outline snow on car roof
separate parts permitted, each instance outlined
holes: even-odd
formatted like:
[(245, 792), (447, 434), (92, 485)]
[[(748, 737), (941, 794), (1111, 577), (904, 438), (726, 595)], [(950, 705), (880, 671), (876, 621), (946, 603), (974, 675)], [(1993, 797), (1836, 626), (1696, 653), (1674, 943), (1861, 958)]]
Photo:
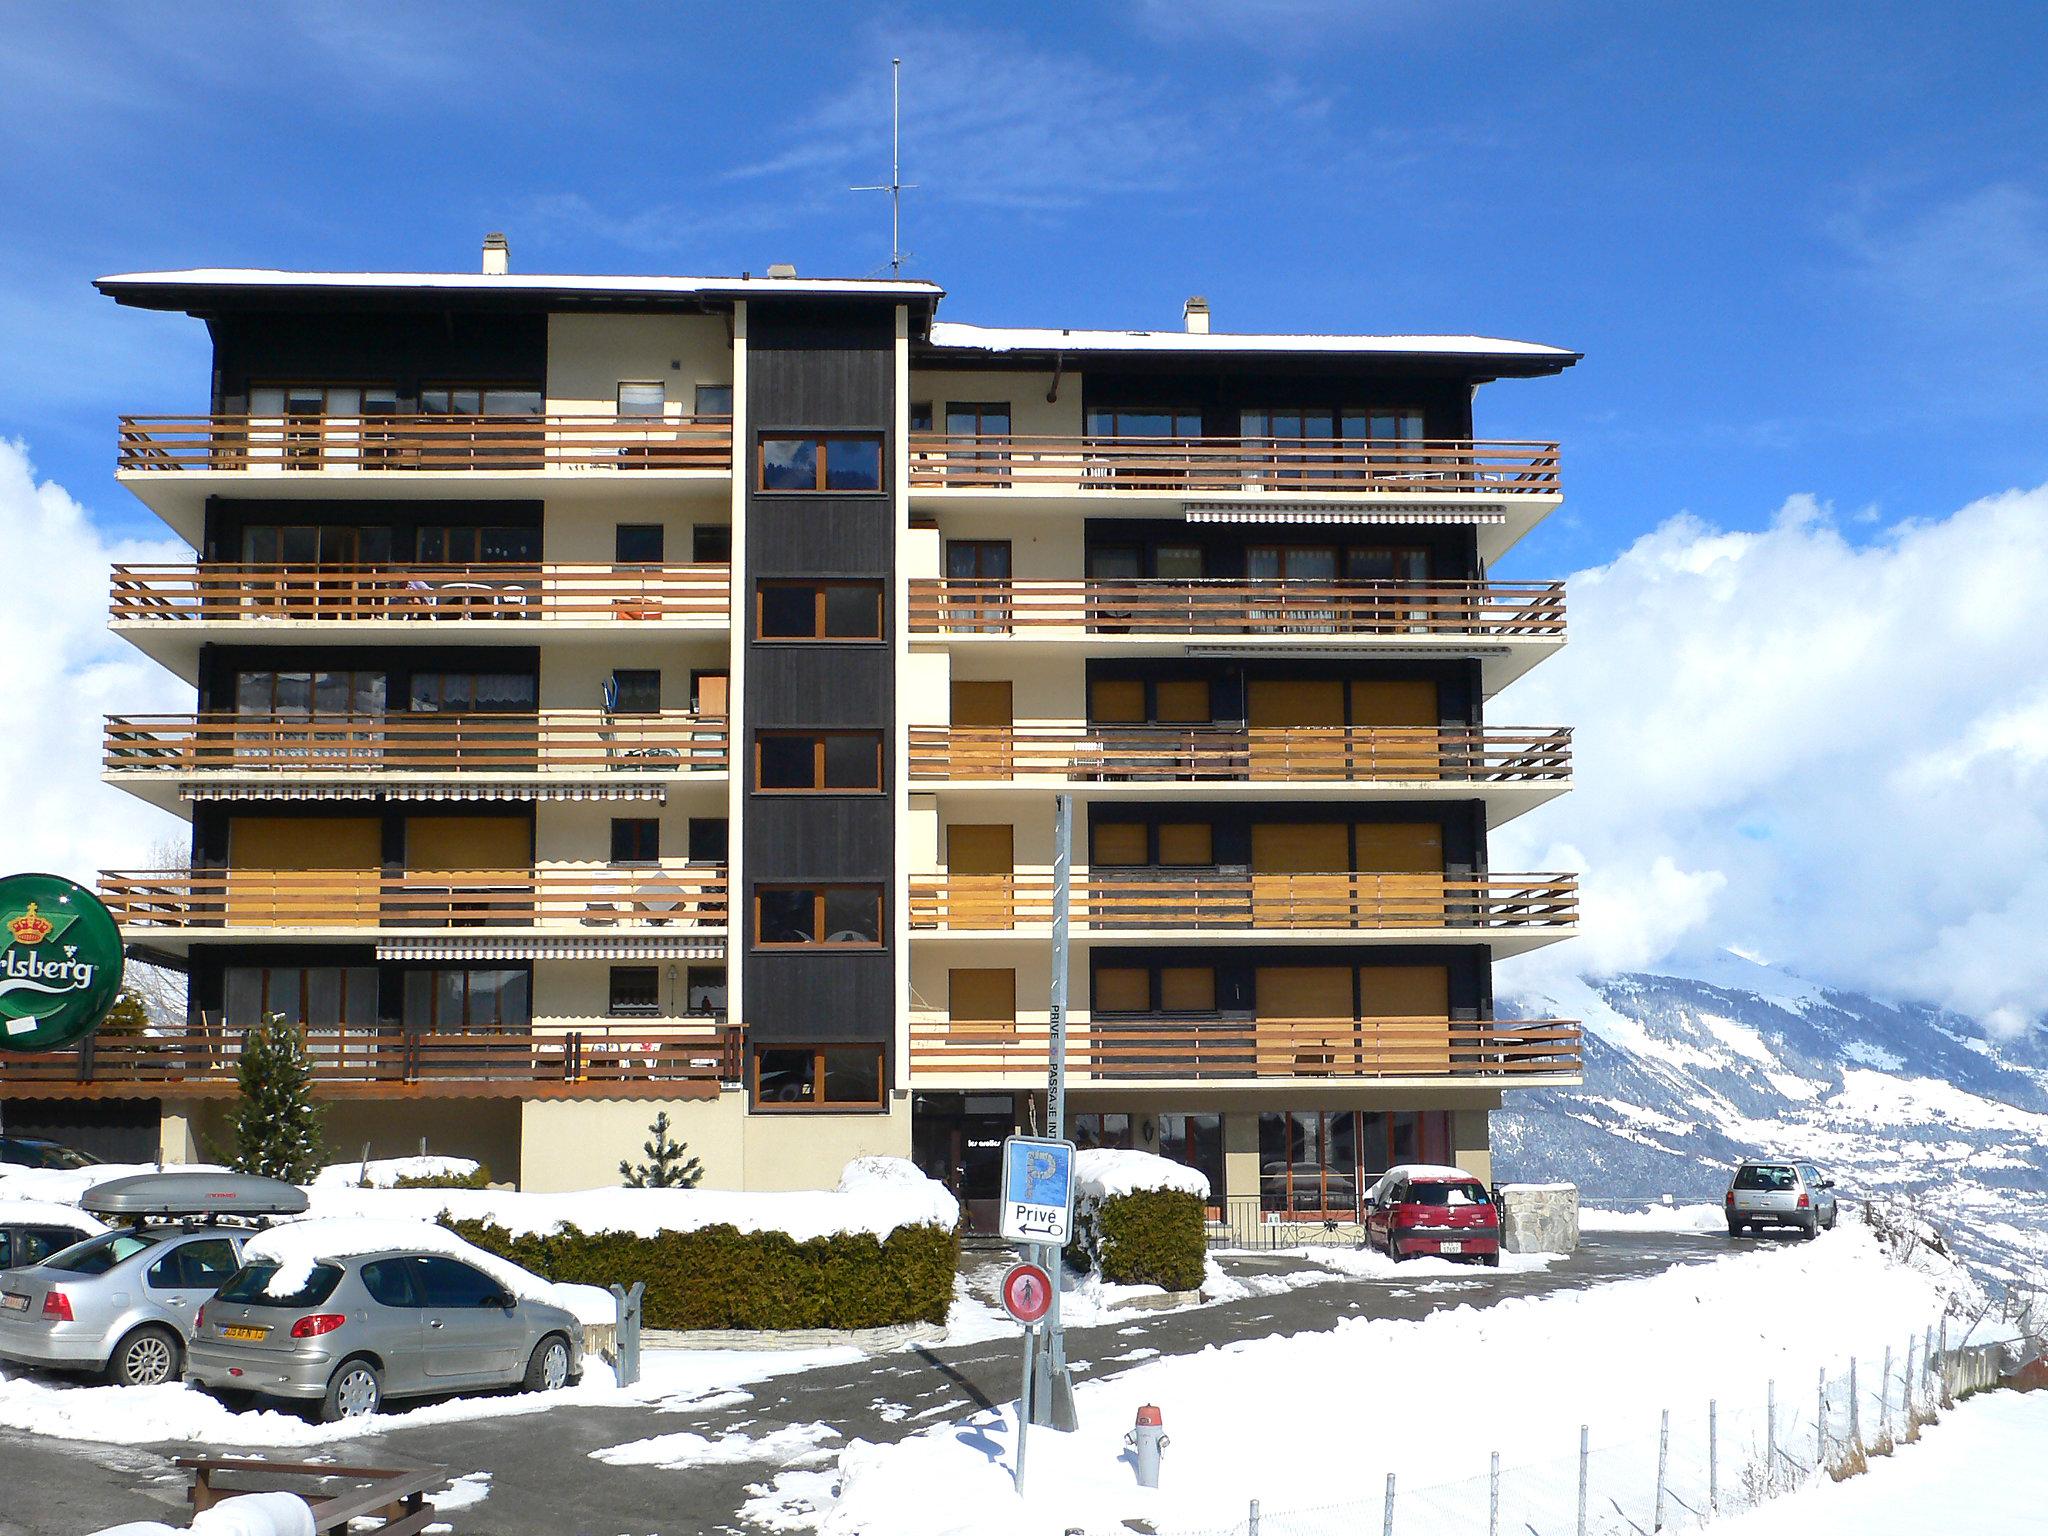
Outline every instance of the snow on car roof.
[(1478, 1182), (1477, 1176), (1454, 1166), (1417, 1163), (1397, 1165), (1389, 1169), (1384, 1177), (1404, 1176), (1411, 1178), (1436, 1179), (1451, 1179)]
[(104, 1224), (76, 1207), (43, 1200), (0, 1195), (0, 1225), (55, 1224), (95, 1233), (107, 1230)]

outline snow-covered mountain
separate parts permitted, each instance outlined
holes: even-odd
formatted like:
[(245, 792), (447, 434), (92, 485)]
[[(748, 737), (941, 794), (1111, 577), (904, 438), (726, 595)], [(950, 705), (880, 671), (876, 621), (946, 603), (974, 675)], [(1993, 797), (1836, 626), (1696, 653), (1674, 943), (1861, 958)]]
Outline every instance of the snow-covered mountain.
[(1731, 1163), (1752, 1152), (1799, 1154), (1827, 1166), (1849, 1195), (1918, 1194), (1980, 1274), (2003, 1281), (2048, 1269), (2048, 1029), (2003, 1036), (1950, 1012), (1821, 987), (1729, 954), (1685, 974), (1624, 974), (1527, 987), (1502, 1001), (1502, 1014), (1580, 1018), (1587, 1029), (1584, 1088), (1514, 1092), (1493, 1121), (1496, 1175), (1504, 1179), (1572, 1178), (1592, 1200), (1721, 1199)]

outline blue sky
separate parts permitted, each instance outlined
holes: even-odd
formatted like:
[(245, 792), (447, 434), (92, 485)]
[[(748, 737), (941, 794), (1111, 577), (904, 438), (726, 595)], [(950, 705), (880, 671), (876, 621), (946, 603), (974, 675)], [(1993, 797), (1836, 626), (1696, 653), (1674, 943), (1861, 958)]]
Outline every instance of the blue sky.
[(104, 271), (210, 264), (470, 268), (485, 229), (507, 229), (518, 270), (725, 272), (791, 259), (807, 274), (865, 274), (887, 259), (885, 204), (844, 190), (885, 170), (887, 59), (904, 56), (911, 268), (948, 286), (947, 317), (991, 323), (1175, 325), (1186, 293), (1208, 294), (1220, 329), (1471, 330), (1566, 344), (1588, 356), (1565, 380), (1495, 386), (1481, 401), (1482, 433), (1563, 439), (1569, 508), (1516, 556), (1509, 575), (1555, 574), (1600, 561), (1677, 510), (1751, 529), (1798, 491), (1885, 519), (1946, 513), (1979, 493), (2048, 480), (2047, 7), (1807, 6), (1161, 0), (1094, 6), (309, 5), (263, 9), (188, 2), (11, 7), (0, 80), (0, 425), (116, 533), (145, 532), (147, 518), (110, 483), (115, 414), (195, 409), (204, 402), (205, 334), (195, 322), (118, 310), (86, 286)]

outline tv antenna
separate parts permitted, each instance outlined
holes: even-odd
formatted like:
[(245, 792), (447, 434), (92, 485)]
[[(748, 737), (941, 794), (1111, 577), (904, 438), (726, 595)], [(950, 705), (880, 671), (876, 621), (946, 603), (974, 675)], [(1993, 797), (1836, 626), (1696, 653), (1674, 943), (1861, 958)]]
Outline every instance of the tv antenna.
[(889, 263), (892, 276), (900, 276), (903, 267), (912, 254), (901, 249), (900, 231), (901, 193), (906, 190), (917, 190), (916, 184), (903, 184), (900, 179), (900, 136), (901, 106), (900, 87), (901, 61), (899, 57), (892, 59), (892, 111), (890, 176), (887, 183), (851, 187), (852, 191), (875, 191), (888, 193), (891, 200), (891, 255)]

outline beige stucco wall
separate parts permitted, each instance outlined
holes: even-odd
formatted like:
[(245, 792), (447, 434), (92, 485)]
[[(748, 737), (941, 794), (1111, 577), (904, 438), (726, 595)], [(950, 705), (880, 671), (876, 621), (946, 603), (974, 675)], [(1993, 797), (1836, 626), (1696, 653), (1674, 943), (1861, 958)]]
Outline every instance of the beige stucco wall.
[[(722, 969), (725, 962), (676, 960), (619, 961), (543, 960), (534, 963), (533, 1019), (537, 1029), (606, 1028), (621, 1036), (630, 1036), (637, 1025), (653, 1028), (707, 1023), (705, 1017), (686, 1013), (689, 975), (693, 969)], [(662, 974), (661, 996), (664, 1013), (656, 1016), (615, 1019), (608, 1016), (609, 972), (613, 963), (654, 965)]]
[(691, 707), (691, 673), (729, 671), (730, 639), (724, 630), (698, 630), (675, 625), (652, 626), (644, 636), (636, 632), (620, 637), (631, 643), (606, 645), (581, 640), (558, 640), (542, 646), (539, 683), (540, 703), (545, 709), (601, 710), (604, 685), (614, 668), (653, 668), (661, 672), (661, 708), (683, 712)]
[(725, 323), (720, 316), (555, 314), (549, 318), (547, 408), (550, 413), (613, 414), (620, 381), (665, 383), (670, 416), (693, 413), (695, 385), (731, 385), (733, 368)]
[(933, 405), (935, 427), (943, 432), (948, 401), (987, 403), (1008, 401), (1011, 412), (1013, 434), (1072, 437), (1082, 434), (1082, 374), (1070, 370), (1059, 379), (1058, 400), (1048, 403), (1046, 396), (1053, 386), (1053, 375), (1049, 372), (916, 369), (909, 374), (909, 399)]
[(619, 524), (658, 525), (664, 529), (664, 562), (675, 565), (692, 563), (695, 525), (729, 527), (729, 511), (722, 501), (703, 491), (687, 496), (678, 491), (668, 494), (592, 501), (586, 496), (555, 498), (545, 509), (543, 525), (543, 559), (549, 562), (577, 565), (612, 565), (617, 555), (616, 530)]
[(658, 820), (663, 868), (687, 869), (688, 825), (691, 818), (725, 818), (728, 809), (722, 781), (670, 781), (668, 803), (640, 800), (577, 802), (543, 802), (535, 807), (535, 860), (544, 867), (570, 864), (607, 865), (610, 854), (611, 822), (614, 818)]

